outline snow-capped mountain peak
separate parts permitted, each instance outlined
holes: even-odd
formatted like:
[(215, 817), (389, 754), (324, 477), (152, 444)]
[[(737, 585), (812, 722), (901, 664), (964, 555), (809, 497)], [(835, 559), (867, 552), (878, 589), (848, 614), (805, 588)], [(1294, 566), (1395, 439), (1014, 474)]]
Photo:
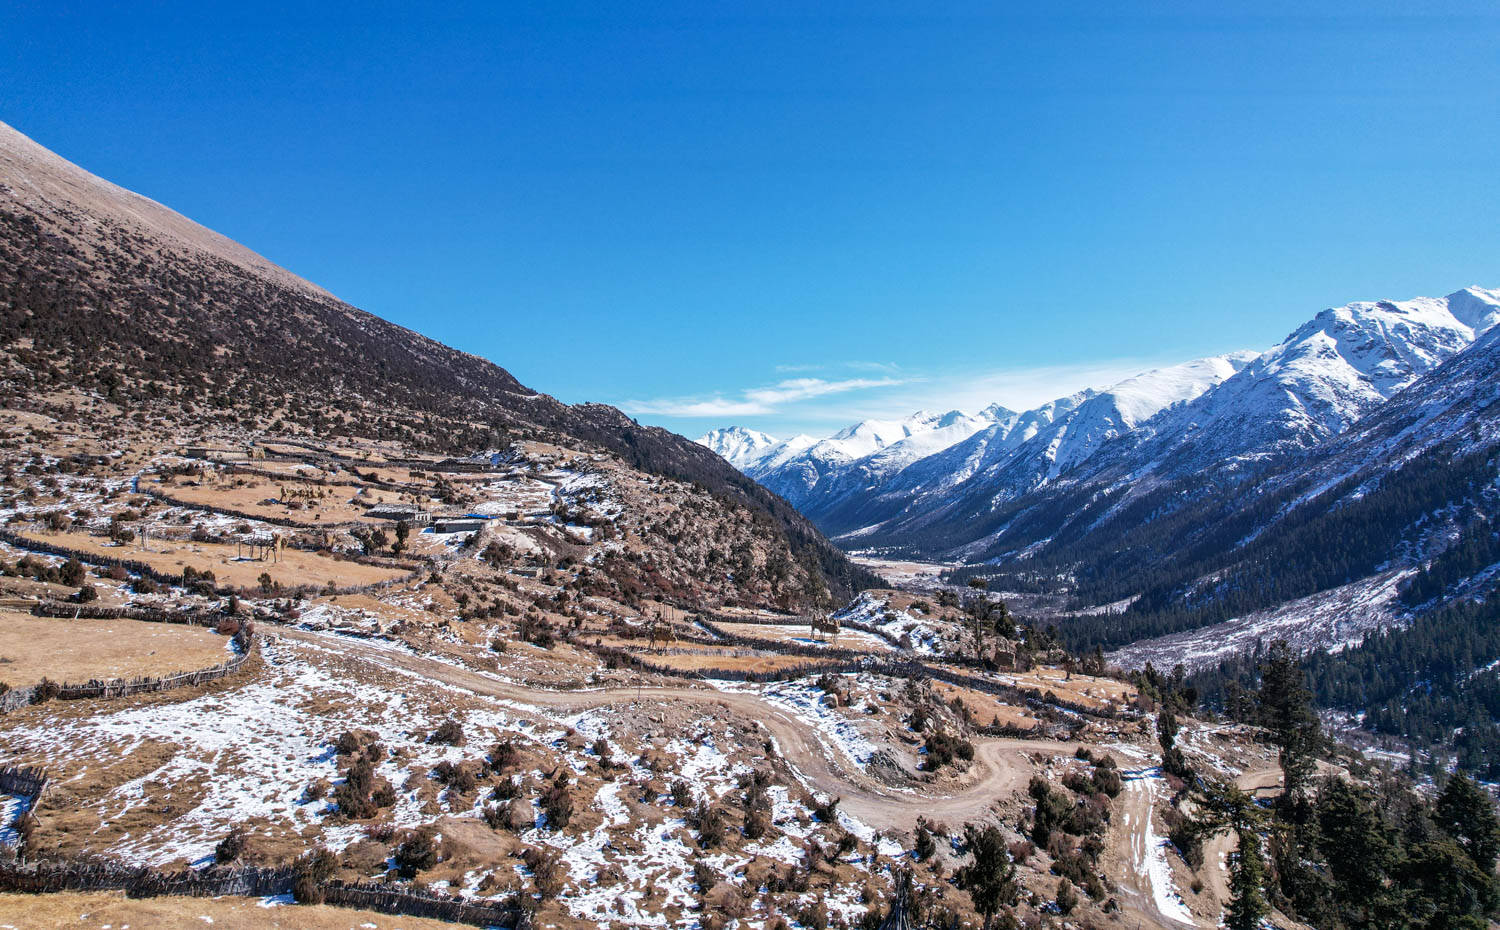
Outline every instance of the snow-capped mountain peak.
[(743, 470), (779, 444), (779, 440), (769, 434), (739, 426), (713, 430), (694, 441), (705, 446), (736, 467)]

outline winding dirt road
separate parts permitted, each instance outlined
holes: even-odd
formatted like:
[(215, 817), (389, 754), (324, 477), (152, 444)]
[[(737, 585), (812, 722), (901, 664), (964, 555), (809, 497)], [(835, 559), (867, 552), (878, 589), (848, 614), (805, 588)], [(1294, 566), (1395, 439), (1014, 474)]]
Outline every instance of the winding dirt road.
[[(548, 691), (501, 681), (454, 664), (336, 634), (281, 628), (275, 634), (453, 686), (473, 693), (542, 708), (575, 711), (641, 701), (689, 702), (724, 705), (760, 723), (776, 741), (782, 754), (813, 790), (841, 798), (840, 808), (876, 830), (910, 832), (920, 816), (957, 825), (985, 818), (996, 801), (1025, 786), (1036, 770), (1027, 753), (1072, 754), (1078, 744), (1046, 739), (982, 739), (976, 742), (976, 756), (969, 783), (941, 796), (887, 786), (843, 762), (838, 751), (821, 742), (813, 727), (753, 693), (719, 691), (704, 687), (664, 686), (614, 688), (587, 692)], [(1145, 870), (1130, 868), (1115, 877), (1127, 893), (1119, 898), (1126, 912), (1138, 925), (1180, 930), (1186, 925), (1159, 913)], [(1107, 842), (1120, 861), (1135, 863), (1145, 851), (1150, 831), (1150, 802), (1123, 796), (1132, 813), (1108, 832)], [(1122, 768), (1139, 765), (1139, 761), (1116, 755)]]

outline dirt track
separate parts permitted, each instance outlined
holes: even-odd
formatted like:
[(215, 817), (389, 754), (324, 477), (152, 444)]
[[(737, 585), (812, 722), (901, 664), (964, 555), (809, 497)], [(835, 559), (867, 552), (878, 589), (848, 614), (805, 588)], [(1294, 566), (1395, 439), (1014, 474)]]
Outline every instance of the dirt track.
[[(840, 762), (835, 751), (821, 743), (809, 725), (753, 694), (716, 691), (702, 686), (619, 688), (587, 692), (546, 691), (508, 683), (441, 661), (367, 643), (351, 637), (282, 628), (279, 633), (289, 639), (314, 643), (377, 664), (409, 672), (478, 694), (541, 707), (573, 711), (637, 701), (701, 702), (725, 705), (759, 722), (776, 741), (782, 753), (814, 790), (842, 798), (840, 808), (879, 831), (911, 831), (919, 815), (956, 825), (985, 818), (994, 802), (1025, 786), (1036, 769), (1026, 753), (1072, 754), (1078, 744), (1053, 740), (981, 739), (976, 744), (976, 760), (968, 784), (949, 794), (937, 796), (889, 787)], [(1155, 908), (1147, 877), (1132, 867), (1115, 878), (1122, 883), (1120, 901), (1127, 914), (1141, 924), (1179, 930), (1185, 925), (1162, 916)], [(1135, 802), (1127, 830), (1111, 829), (1106, 839), (1118, 862), (1136, 863), (1145, 850), (1151, 804)], [(1117, 756), (1122, 767), (1139, 763)]]

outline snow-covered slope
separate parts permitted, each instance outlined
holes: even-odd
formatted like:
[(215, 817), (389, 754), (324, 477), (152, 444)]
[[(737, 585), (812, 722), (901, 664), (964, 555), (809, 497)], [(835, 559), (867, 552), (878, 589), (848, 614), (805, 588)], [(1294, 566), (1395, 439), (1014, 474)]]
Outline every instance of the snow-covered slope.
[[(1044, 541), (1103, 491), (1117, 501), (1100, 523), (1128, 510), (1132, 501), (1180, 482), (1234, 482), (1320, 447), (1463, 349), (1500, 321), (1500, 292), (1473, 287), (1439, 298), (1360, 302), (1322, 311), (1265, 353), (1243, 352), (1201, 359), (1143, 373), (1104, 390), (1084, 390), (1019, 414), (994, 406), (976, 415), (919, 413), (900, 421), (864, 421), (820, 442), (801, 437), (735, 463), (847, 544), (899, 546), (944, 558), (968, 558), (1025, 548)], [(1032, 509), (1027, 520), (1013, 521), (1009, 515)]]
[(1238, 469), (1248, 462), (1303, 451), (1341, 432), (1428, 371), (1470, 344), (1500, 318), (1500, 292), (1469, 288), (1441, 298), (1421, 298), (1405, 301), (1360, 302), (1325, 310), (1218, 387), (1195, 402), (1165, 413), (1152, 424), (1151, 440), (1130, 456), (1124, 475), (1132, 480), (1149, 471), (1172, 478), (1206, 469)]
[(869, 488), (912, 463), (944, 449), (982, 429), (1014, 419), (1015, 413), (995, 405), (973, 415), (954, 410), (939, 415), (920, 411), (899, 421), (866, 420), (847, 428), (826, 439), (809, 443), (799, 449), (791, 445), (771, 451), (758, 461), (747, 466), (744, 471), (806, 512), (826, 507), (826, 502), (856, 489)]

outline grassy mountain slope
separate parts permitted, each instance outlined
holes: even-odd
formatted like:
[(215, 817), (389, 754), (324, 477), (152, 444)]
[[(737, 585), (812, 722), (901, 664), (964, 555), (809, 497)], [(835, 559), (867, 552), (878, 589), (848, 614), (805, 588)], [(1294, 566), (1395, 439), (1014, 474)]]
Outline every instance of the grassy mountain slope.
[(5, 373), (0, 388), (8, 405), (42, 404), (59, 411), (92, 397), (117, 405), (138, 427), (174, 431), (250, 430), (289, 435), (358, 436), (397, 440), (416, 448), (459, 454), (525, 437), (602, 449), (649, 473), (693, 482), (780, 528), (796, 561), (819, 570), (836, 597), (877, 581), (851, 564), (791, 507), (701, 447), (662, 429), (644, 428), (613, 408), (600, 405), (570, 406), (523, 386), (504, 369), (358, 310), (249, 251), (161, 206), (94, 177), (0, 123), (0, 361)]

